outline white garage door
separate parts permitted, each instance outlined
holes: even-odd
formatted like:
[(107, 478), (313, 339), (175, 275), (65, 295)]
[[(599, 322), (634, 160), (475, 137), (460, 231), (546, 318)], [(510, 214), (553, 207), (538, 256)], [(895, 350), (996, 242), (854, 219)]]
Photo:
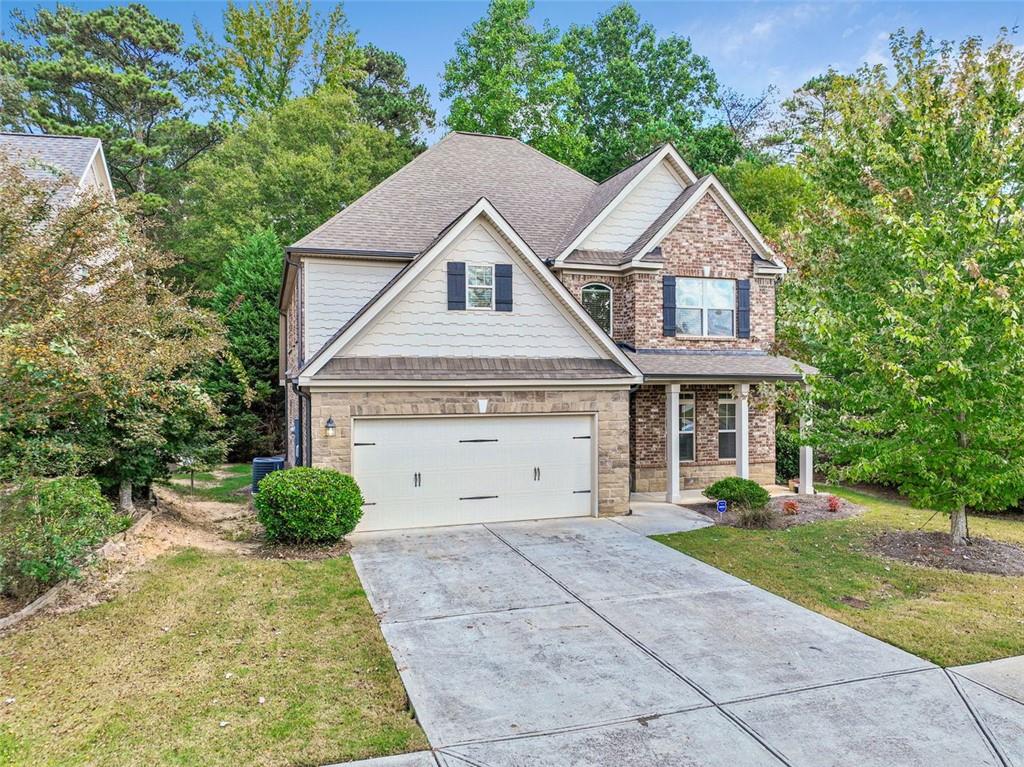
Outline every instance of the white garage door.
[(353, 426), (353, 473), (361, 487), (366, 503), (358, 531), (588, 515), (591, 511), (593, 419), (587, 415), (554, 415), (546, 416), (451, 417), (356, 419)]

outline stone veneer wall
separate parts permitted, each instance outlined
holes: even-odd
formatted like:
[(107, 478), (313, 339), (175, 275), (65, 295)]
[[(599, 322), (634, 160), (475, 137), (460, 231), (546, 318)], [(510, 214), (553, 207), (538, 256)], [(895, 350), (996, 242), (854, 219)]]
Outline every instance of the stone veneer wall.
[[(632, 441), (635, 489), (639, 492), (664, 492), (666, 488), (665, 443), (665, 385), (644, 385), (635, 393)], [(720, 391), (729, 391), (731, 387), (712, 385), (681, 385), (681, 393), (693, 392), (695, 396), (695, 462), (680, 462), (680, 487), (685, 488), (704, 487), (723, 477), (735, 475), (736, 459), (718, 459), (718, 396)], [(761, 483), (775, 483), (775, 403), (752, 387), (749, 408), (749, 443), (750, 478)]]
[[(600, 515), (627, 514), (629, 506), (628, 388), (609, 390), (542, 390), (473, 391), (465, 390), (312, 392), (313, 465), (335, 468), (346, 472), (351, 470), (352, 417), (356, 416), (427, 415), (463, 415), (478, 414), (478, 398), (489, 400), (488, 415), (596, 412), (598, 416), (598, 504)], [(329, 416), (333, 417), (337, 427), (334, 438), (326, 438), (323, 427)]]

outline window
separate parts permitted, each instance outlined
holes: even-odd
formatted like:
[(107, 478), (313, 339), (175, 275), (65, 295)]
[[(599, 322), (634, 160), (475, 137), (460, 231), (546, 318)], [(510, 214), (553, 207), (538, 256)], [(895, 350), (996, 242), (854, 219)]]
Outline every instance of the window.
[(679, 460), (691, 462), (695, 460), (695, 402), (693, 393), (681, 393), (679, 403)]
[(690, 278), (676, 278), (676, 325), (678, 332), (684, 335), (730, 337), (735, 335), (736, 285), (735, 280)]
[(470, 309), (494, 309), (494, 269), (492, 265), (466, 265), (466, 307)]
[(736, 431), (737, 407), (732, 395), (723, 392), (719, 396), (718, 412), (719, 428), (719, 459), (736, 459)]
[(605, 332), (611, 335), (612, 329), (612, 289), (604, 284), (590, 284), (583, 287), (581, 294), (581, 303), (585, 310)]

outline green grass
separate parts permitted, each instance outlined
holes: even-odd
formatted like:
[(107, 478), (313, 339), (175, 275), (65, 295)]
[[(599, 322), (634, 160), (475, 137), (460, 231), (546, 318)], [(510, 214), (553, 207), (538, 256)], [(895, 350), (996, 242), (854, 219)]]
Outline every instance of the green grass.
[(81, 765), (269, 766), (325, 764), (425, 748), (426, 739), (406, 709), (404, 688), (348, 557), (310, 563), (256, 559), (187, 550), (160, 558), (134, 576), (129, 589), (111, 602), (72, 614), (41, 619), (0, 640), (0, 764), (39, 767)]
[[(867, 551), (871, 537), (886, 529), (918, 529), (933, 513), (843, 489), (835, 493), (867, 507), (865, 515), (845, 520), (828, 521), (775, 531), (712, 527), (689, 533), (657, 536), (655, 539), (793, 601), (941, 665), (960, 665), (1024, 653), (1024, 578), (965, 573), (914, 566), (879, 557)], [(971, 534), (1024, 545), (1024, 524), (1019, 519), (970, 517)], [(941, 530), (948, 528), (948, 517), (939, 514), (924, 529)], [(867, 608), (861, 609), (842, 603), (843, 596), (867, 601)]]
[[(239, 504), (245, 504), (250, 496), (239, 491), (251, 484), (251, 466), (247, 464), (225, 464), (220, 466), (213, 472), (196, 472), (194, 478), (196, 485), (194, 492), (195, 497), (206, 500)], [(171, 486), (187, 498), (193, 492), (190, 487), (191, 473), (187, 471), (180, 471), (173, 474)]]

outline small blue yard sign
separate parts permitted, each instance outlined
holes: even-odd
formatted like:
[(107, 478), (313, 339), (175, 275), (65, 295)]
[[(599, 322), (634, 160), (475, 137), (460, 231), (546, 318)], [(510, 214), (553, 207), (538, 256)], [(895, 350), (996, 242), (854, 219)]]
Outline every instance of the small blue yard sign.
[(724, 514), (727, 510), (727, 501), (723, 500), (717, 500), (717, 510), (719, 514)]

